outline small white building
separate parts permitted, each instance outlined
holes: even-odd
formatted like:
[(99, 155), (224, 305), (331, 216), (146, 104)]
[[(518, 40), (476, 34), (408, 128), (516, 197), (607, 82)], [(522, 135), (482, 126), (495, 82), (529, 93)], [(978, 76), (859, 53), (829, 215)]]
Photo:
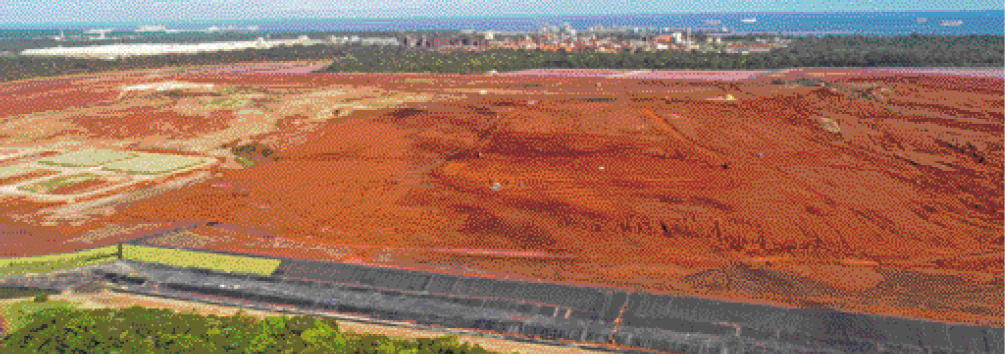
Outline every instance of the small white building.
[(270, 48), (281, 45), (307, 45), (319, 42), (309, 39), (305, 35), (295, 40), (269, 40), (261, 38), (251, 41), (214, 42), (187, 44), (122, 44), (70, 47), (55, 47), (24, 50), (19, 54), (29, 56), (60, 56), (65, 57), (88, 58), (115, 59), (136, 56), (171, 54), (186, 54), (217, 51), (236, 51), (254, 48)]
[(389, 45), (401, 45), (397, 38), (391, 37), (387, 38), (377, 37), (366, 38), (362, 39), (361, 44), (366, 45), (382, 45), (380, 46)]

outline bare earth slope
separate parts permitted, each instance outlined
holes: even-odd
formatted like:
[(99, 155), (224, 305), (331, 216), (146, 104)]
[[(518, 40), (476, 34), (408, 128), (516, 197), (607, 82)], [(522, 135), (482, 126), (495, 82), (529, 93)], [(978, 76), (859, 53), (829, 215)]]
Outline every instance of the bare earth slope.
[[(734, 82), (411, 75), (216, 75), (211, 73), (176, 75), (170, 79), (239, 87), (245, 94), (291, 92), (314, 106), (330, 105), (338, 98), (309, 93), (325, 87), (373, 91), (368, 106), (410, 95), (430, 98), (399, 104), (319, 113), (304, 107), (283, 114), (294, 98), (255, 107), (271, 116), (254, 119), (273, 126), (242, 138), (276, 147), (276, 157), (248, 168), (219, 170), (206, 180), (117, 207), (111, 215), (90, 220), (88, 225), (209, 220), (240, 226), (233, 230), (196, 230), (183, 242), (221, 250), (318, 258), (520, 279), (539, 279), (755, 302), (907, 316), (957, 322), (1002, 325), (1003, 146), (1002, 79), (803, 69)], [(129, 110), (131, 119), (155, 122), (160, 111), (177, 123), (203, 118), (173, 139), (190, 139), (203, 132), (239, 127), (229, 107), (206, 113), (180, 112), (175, 97), (158, 107)]]

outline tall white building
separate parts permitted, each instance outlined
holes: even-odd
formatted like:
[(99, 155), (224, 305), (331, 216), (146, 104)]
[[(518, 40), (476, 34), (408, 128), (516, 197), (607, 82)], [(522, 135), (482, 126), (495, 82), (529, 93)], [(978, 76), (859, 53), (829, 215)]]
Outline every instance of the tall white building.
[(561, 31), (565, 33), (570, 33), (570, 32), (574, 31), (570, 23), (566, 22), (562, 25)]

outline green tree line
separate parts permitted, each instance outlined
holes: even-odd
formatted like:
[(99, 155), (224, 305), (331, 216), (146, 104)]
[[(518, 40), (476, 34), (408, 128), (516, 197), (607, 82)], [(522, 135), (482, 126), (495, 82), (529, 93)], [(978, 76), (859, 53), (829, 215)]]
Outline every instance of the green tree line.
[(175, 54), (148, 56), (138, 56), (113, 60), (55, 57), (17, 56), (0, 56), (0, 81), (20, 80), (29, 78), (84, 73), (160, 68), (254, 62), (274, 62), (308, 60), (328, 60), (339, 54), (343, 49), (329, 45), (318, 44), (303, 46), (280, 46), (267, 49), (248, 49), (236, 51), (224, 51), (189, 54)]
[(482, 73), (490, 70), (507, 71), (542, 68), (569, 68), (588, 69), (597, 68), (626, 69), (700, 69), (723, 70), (776, 69), (800, 67), (928, 67), (936, 66), (957, 67), (999, 67), (1005, 64), (1005, 36), (985, 35), (963, 36), (929, 36), (913, 35), (896, 37), (835, 36), (813, 37), (798, 37), (787, 47), (779, 48), (767, 53), (735, 54), (706, 51), (667, 51), (603, 53), (574, 53), (533, 50), (491, 50), (483, 52), (444, 53), (391, 47), (359, 47), (345, 49), (325, 71), (330, 72), (391, 72)]
[(341, 353), (401, 354), (491, 353), (479, 346), (459, 342), (456, 337), (429, 338), (408, 340), (380, 335), (362, 334), (340, 330), (337, 322), (332, 319), (306, 316), (254, 318), (240, 313), (229, 317), (212, 315), (206, 316), (133, 306), (126, 309), (81, 310), (62, 307), (43, 310), (35, 314), (30, 322), (2, 337), (1, 352), (11, 354), (48, 353), (102, 353), (115, 354), (138, 353), (197, 353), (201, 354), (232, 353), (324, 354)]
[(185, 66), (212, 65), (234, 63), (309, 60), (331, 60), (332, 64), (323, 71), (330, 72), (419, 72), (473, 74), (495, 70), (500, 72), (541, 68), (569, 68), (739, 70), (809, 67), (998, 67), (1005, 65), (1005, 35), (971, 35), (963, 36), (913, 35), (892, 37), (844, 36), (814, 36), (794, 37), (789, 45), (767, 53), (733, 54), (710, 51), (681, 52), (677, 51), (600, 53), (573, 53), (532, 50), (515, 50), (499, 49), (480, 52), (443, 53), (424, 50), (413, 50), (395, 46), (336, 46), (324, 44), (235, 51), (136, 57), (117, 60), (30, 57), (14, 55), (0, 57), (0, 82), (43, 76)]

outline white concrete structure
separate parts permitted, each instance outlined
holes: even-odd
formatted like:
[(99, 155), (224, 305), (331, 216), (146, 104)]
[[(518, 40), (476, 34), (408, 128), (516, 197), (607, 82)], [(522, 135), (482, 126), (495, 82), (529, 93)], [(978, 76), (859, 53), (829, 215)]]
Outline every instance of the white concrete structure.
[(672, 36), (674, 40), (674, 44), (675, 43), (679, 44), (684, 42), (684, 35), (682, 32), (676, 31), (672, 33)]
[(307, 40), (266, 40), (259, 38), (258, 40), (250, 41), (217, 42), (189, 44), (124, 44), (77, 47), (58, 47), (24, 50), (19, 54), (30, 56), (56, 56), (86, 58), (115, 59), (136, 56), (171, 54), (188, 54), (212, 51), (232, 51), (256, 48), (269, 48), (281, 45), (307, 45), (319, 43), (321, 41)]
[(164, 26), (158, 25), (149, 26), (151, 25), (147, 25), (143, 26), (139, 26), (134, 32), (140, 33), (149, 32), (166, 32), (167, 30), (168, 29)]
[(361, 44), (366, 45), (392, 45), (396, 46), (401, 44), (396, 38), (391, 37), (387, 38), (375, 37), (371, 37), (369, 38), (364, 38), (361, 40)]
[(213, 90), (215, 86), (214, 84), (201, 84), (171, 81), (167, 81), (163, 82), (143, 84), (119, 87), (123, 92), (153, 90), (162, 91), (190, 89)]
[(109, 28), (107, 29), (94, 29), (86, 30), (82, 33), (87, 34), (98, 34), (99, 36), (94, 39), (99, 40), (104, 40), (109, 39), (105, 36), (111, 32), (115, 30), (110, 28)]

